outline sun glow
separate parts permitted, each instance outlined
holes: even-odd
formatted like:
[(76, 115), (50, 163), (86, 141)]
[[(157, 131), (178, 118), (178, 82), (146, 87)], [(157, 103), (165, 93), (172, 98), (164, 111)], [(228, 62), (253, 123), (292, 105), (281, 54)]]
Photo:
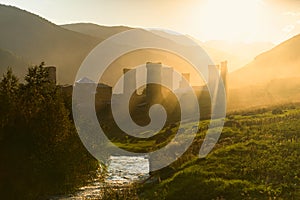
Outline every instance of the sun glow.
[(222, 40), (233, 41), (241, 41), (248, 42), (256, 40), (257, 32), (259, 30), (260, 22), (262, 15), (262, 10), (263, 2), (259, 0), (210, 0), (201, 5), (198, 14), (197, 20), (200, 21), (200, 31), (204, 34), (205, 38), (214, 38)]

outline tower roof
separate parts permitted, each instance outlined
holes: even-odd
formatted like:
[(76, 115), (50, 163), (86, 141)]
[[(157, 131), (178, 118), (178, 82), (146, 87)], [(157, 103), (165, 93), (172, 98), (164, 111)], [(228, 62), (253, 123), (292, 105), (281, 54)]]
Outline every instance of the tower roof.
[(95, 84), (96, 83), (92, 80), (86, 77), (84, 77), (76, 81), (76, 83), (86, 83), (93, 84), (91, 83)]

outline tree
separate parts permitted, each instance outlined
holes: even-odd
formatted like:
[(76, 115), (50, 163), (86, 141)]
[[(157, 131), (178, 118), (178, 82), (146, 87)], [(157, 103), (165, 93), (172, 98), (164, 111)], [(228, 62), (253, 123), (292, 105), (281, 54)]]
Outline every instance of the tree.
[(29, 67), (24, 83), (19, 84), (11, 69), (10, 68), (0, 83), (0, 108), (1, 113), (0, 117), (1, 121), (0, 134), (0, 190), (1, 196), (5, 199), (36, 199), (42, 195), (51, 194), (69, 189), (82, 183), (82, 176), (87, 174), (91, 170), (96, 170), (97, 164), (96, 160), (85, 150), (80, 141), (70, 118), (69, 111), (65, 106), (63, 97), (59, 88), (48, 79), (48, 73), (42, 63), (38, 66)]
[(0, 83), (0, 94), (3, 95), (12, 96), (17, 90), (19, 85), (18, 80), (18, 79), (13, 73), (11, 68), (8, 68), (6, 74), (4, 74)]
[(1, 112), (0, 118), (1, 128), (4, 128), (8, 123), (12, 121), (12, 117), (15, 110), (16, 94), (18, 90), (19, 86), (18, 79), (13, 73), (11, 68), (8, 68), (6, 74), (4, 74), (0, 83), (0, 114)]

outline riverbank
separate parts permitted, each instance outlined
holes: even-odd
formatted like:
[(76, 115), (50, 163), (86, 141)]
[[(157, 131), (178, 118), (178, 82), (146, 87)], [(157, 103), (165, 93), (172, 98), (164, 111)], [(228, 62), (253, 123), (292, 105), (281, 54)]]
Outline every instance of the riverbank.
[(149, 176), (149, 162), (147, 158), (142, 156), (111, 156), (108, 162), (107, 169), (106, 177), (101, 176), (103, 173), (99, 171), (97, 177), (93, 179), (85, 186), (80, 188), (76, 191), (70, 194), (66, 195), (60, 195), (48, 197), (49, 200), (68, 200), (97, 199), (114, 199), (118, 197), (120, 199), (138, 199), (137, 190), (137, 184), (146, 180)]

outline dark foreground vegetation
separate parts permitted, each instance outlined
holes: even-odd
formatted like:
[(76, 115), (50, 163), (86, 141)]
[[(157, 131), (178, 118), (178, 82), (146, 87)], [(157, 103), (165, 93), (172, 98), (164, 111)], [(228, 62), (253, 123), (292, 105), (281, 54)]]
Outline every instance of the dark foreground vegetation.
[(79, 139), (71, 118), (70, 111), (66, 107), (65, 100), (58, 87), (48, 79), (47, 71), (41, 66), (30, 67), (23, 83), (19, 83), (17, 78), (13, 74), (10, 68), (2, 78), (0, 84), (0, 193), (0, 199), (31, 199), (44, 198), (49, 194), (54, 194), (67, 192), (83, 184), (87, 177), (91, 175), (90, 171), (95, 171), (98, 166), (97, 162), (84, 148)]

